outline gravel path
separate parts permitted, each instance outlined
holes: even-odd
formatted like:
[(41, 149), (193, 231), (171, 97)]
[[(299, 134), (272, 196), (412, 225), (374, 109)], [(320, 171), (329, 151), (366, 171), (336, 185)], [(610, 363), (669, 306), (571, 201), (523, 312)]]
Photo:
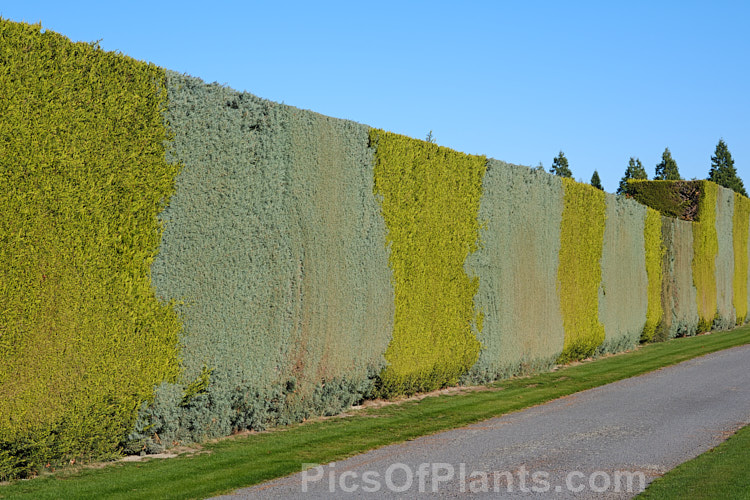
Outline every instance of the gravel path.
[(324, 465), (284, 478), (241, 490), (220, 498), (244, 499), (412, 498), (631, 498), (655, 477), (717, 445), (742, 426), (750, 423), (750, 344), (711, 354), (640, 376), (582, 392), (542, 405), (461, 428), (378, 449), (337, 463)]

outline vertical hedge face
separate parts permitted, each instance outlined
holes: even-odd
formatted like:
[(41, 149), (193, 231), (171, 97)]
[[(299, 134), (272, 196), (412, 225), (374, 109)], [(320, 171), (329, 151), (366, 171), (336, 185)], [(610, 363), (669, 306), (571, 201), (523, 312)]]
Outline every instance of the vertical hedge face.
[(699, 320), (696, 299), (697, 291), (693, 281), (692, 271), (693, 251), (693, 223), (668, 217), (662, 217), (662, 239), (665, 252), (662, 261), (662, 305), (664, 313), (661, 325), (654, 337), (655, 341), (667, 340), (676, 336), (689, 336), (695, 334)]
[[(647, 319), (649, 280), (645, 263), (647, 259), (644, 232), (646, 212), (645, 207), (631, 200), (605, 192), (606, 210), (606, 219), (601, 260), (601, 284), (599, 288), (598, 303), (599, 320), (604, 327), (605, 337), (604, 342), (600, 347), (601, 352), (616, 352), (633, 348), (639, 341)], [(660, 266), (660, 260), (655, 263)]]
[(733, 303), (736, 313), (736, 324), (744, 324), (747, 317), (748, 307), (748, 238), (750, 219), (750, 199), (734, 192), (734, 210), (732, 224), (734, 268), (733, 281)]
[(563, 180), (564, 194), (564, 205), (561, 224), (561, 246), (559, 256), (558, 279), (558, 289), (565, 332), (564, 349), (560, 357), (561, 361), (584, 358), (594, 353), (605, 339), (604, 326), (599, 322), (598, 297), (602, 274), (601, 267), (602, 249), (605, 226), (606, 210), (604, 192), (589, 185), (581, 184), (567, 178)]
[(475, 318), (473, 300), (478, 288), (478, 280), (467, 275), (463, 267), (467, 256), (476, 249), (479, 227), (477, 219), (481, 192), (481, 183), (487, 165), (484, 157), (466, 155), (429, 143), (382, 131), (372, 130), (370, 137), (375, 149), (375, 192), (381, 197), (382, 211), (388, 231), (387, 239), (391, 250), (390, 260), (395, 288), (395, 321), (392, 341), (385, 354), (389, 365), (381, 376), (383, 394), (429, 390), (454, 383), (476, 362), (480, 345), (472, 331), (472, 323)]
[(718, 252), (718, 238), (716, 230), (716, 208), (718, 192), (718, 185), (704, 181), (699, 207), (700, 222), (693, 222), (693, 247), (694, 253), (692, 265), (693, 279), (697, 292), (696, 299), (699, 317), (698, 330), (703, 331), (710, 330), (717, 312), (716, 259)]
[(163, 142), (166, 136), (160, 112), (165, 100), (163, 70), (83, 43), (76, 43), (37, 26), (0, 20), (0, 261), (0, 479), (38, 469), (47, 462), (113, 451), (134, 420), (138, 404), (151, 396), (154, 385), (177, 376), (176, 344), (179, 322), (171, 308), (158, 302), (149, 281), (149, 267), (159, 243), (160, 229), (156, 217), (170, 193), (178, 167), (165, 162)]
[(736, 315), (733, 304), (734, 259), (733, 250), (733, 237), (734, 191), (717, 186), (716, 225), (716, 230), (718, 245), (718, 249), (716, 257), (717, 314), (713, 325), (714, 329), (724, 330), (734, 327), (736, 323)]
[(666, 248), (662, 245), (662, 222), (659, 212), (651, 208), (647, 208), (644, 231), (645, 255), (645, 265), (648, 278), (648, 307), (645, 325), (641, 337), (642, 341), (652, 341), (656, 332), (662, 320), (664, 313), (662, 305), (661, 294), (663, 277), (662, 272), (662, 264)]
[[(368, 147), (367, 127), (270, 102), (257, 97), (168, 72), (169, 105), (167, 119), (175, 134), (170, 158), (185, 165), (177, 181), (177, 191), (163, 215), (165, 230), (162, 247), (152, 270), (159, 295), (184, 302), (179, 308), (185, 327), (180, 340), (184, 372), (179, 385), (160, 386), (154, 405), (144, 410), (135, 438), (144, 438), (146, 426), (180, 441), (228, 434), (235, 428), (252, 428), (298, 420), (312, 413), (334, 413), (360, 399), (384, 364), (383, 354), (392, 335), (393, 299), (385, 242), (385, 228), (373, 190), (372, 152)], [(204, 373), (204, 368), (212, 370), (207, 389), (185, 402), (185, 387)]]
[(476, 307), (483, 317), (482, 328), (476, 333), (483, 347), (479, 358), (469, 374), (469, 381), (482, 383), (530, 371), (549, 369), (555, 362), (563, 348), (564, 332), (556, 286), (560, 240), (560, 224), (563, 207), (563, 191), (560, 177), (491, 159), (484, 177), (479, 216), (481, 227), (479, 250), (470, 256), (466, 266), (469, 274), (479, 278), (479, 289), (475, 299)]

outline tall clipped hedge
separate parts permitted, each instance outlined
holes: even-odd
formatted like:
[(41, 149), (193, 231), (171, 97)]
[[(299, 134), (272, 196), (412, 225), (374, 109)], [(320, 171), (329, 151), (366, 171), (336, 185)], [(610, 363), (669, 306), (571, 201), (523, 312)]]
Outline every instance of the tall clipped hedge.
[(625, 192), (627, 196), (633, 198), (637, 201), (658, 211), (663, 215), (679, 218), (685, 220), (699, 220), (699, 202), (704, 181), (685, 181), (628, 179)]
[(733, 303), (736, 313), (736, 324), (743, 324), (747, 320), (748, 308), (748, 238), (750, 226), (750, 199), (734, 192), (734, 210), (732, 224), (734, 267), (733, 282)]
[(562, 351), (564, 339), (564, 330), (556, 287), (560, 238), (560, 225), (563, 207), (563, 191), (561, 178), (545, 172), (490, 159), (483, 180), (479, 216), (481, 227), (479, 249), (468, 258), (466, 267), (468, 274), (479, 277), (479, 287), (475, 300), (476, 309), (483, 315), (482, 328), (475, 332), (482, 345), (481, 355), (466, 378), (473, 383), (482, 383), (519, 374), (551, 368)]
[[(599, 287), (598, 310), (599, 321), (603, 324), (605, 336), (604, 341), (598, 349), (602, 352), (616, 352), (633, 348), (639, 341), (647, 319), (648, 293), (650, 280), (644, 263), (647, 259), (644, 241), (644, 222), (646, 214), (646, 208), (632, 200), (606, 192), (604, 198), (606, 205), (606, 218), (601, 255), (601, 283)], [(600, 263), (592, 261), (596, 266)]]
[(476, 250), (479, 231), (478, 215), (482, 180), (486, 167), (486, 157), (466, 155), (434, 144), (379, 130), (371, 130), (370, 139), (375, 149), (375, 191), (380, 198), (391, 252), (390, 257), (395, 293), (395, 313), (393, 338), (385, 354), (388, 365), (381, 376), (381, 394), (407, 393), (433, 389), (455, 383), (477, 361), (480, 345), (472, 330), (475, 319), (473, 299), (478, 289), (478, 279), (469, 277), (463, 268), (467, 256)]
[(605, 339), (604, 325), (599, 321), (598, 298), (602, 275), (601, 263), (606, 214), (605, 195), (603, 191), (586, 184), (577, 183), (571, 179), (563, 178), (564, 204), (561, 225), (561, 246), (559, 254), (558, 279), (558, 289), (565, 332), (565, 338), (563, 351), (559, 359), (563, 362), (575, 359), (581, 359), (593, 354)]
[(170, 194), (178, 166), (165, 162), (163, 141), (167, 138), (161, 114), (166, 99), (163, 69), (100, 49), (95, 45), (70, 42), (67, 38), (33, 25), (0, 20), (0, 257), (0, 479), (33, 473), (49, 462), (86, 458), (114, 451), (135, 420), (137, 406), (151, 397), (154, 385), (177, 376), (176, 342), (180, 324), (171, 308), (157, 300), (150, 282), (149, 268), (160, 240), (160, 228), (156, 217)]
[(641, 337), (641, 341), (649, 341), (653, 340), (664, 314), (661, 294), (663, 277), (662, 272), (662, 263), (666, 249), (662, 246), (662, 225), (661, 216), (657, 210), (647, 207), (645, 220), (644, 233), (645, 255), (645, 266), (648, 278), (648, 285), (647, 296), (648, 306), (645, 323)]
[(180, 338), (183, 373), (177, 383), (159, 386), (154, 403), (144, 407), (132, 438), (134, 448), (158, 449), (157, 434), (162, 442), (196, 440), (229, 434), (236, 429), (256, 429), (300, 420), (312, 414), (333, 414), (363, 398), (384, 364), (383, 354), (391, 338), (394, 306), (383, 221), (373, 191), (372, 151), (368, 147), (368, 127), (285, 106), (169, 71), (166, 80), (170, 104), (165, 116), (174, 133), (168, 158), (185, 165), (176, 181), (177, 190), (163, 214), (165, 229), (160, 253), (153, 266), (153, 279), (159, 296), (178, 301), (185, 328)]
[(718, 192), (718, 187), (715, 183), (704, 182), (699, 204), (700, 222), (693, 222), (693, 252), (692, 270), (694, 283), (697, 291), (696, 300), (699, 317), (698, 331), (709, 331), (717, 314), (716, 258), (719, 246), (716, 225), (716, 208)]
[(663, 341), (678, 336), (690, 336), (695, 334), (699, 322), (696, 298), (697, 292), (692, 275), (693, 247), (693, 231), (694, 223), (669, 217), (662, 216), (661, 233), (664, 252), (662, 259), (662, 275), (661, 298), (663, 314), (661, 322), (652, 340), (657, 341)]
[(734, 191), (717, 185), (716, 224), (716, 232), (718, 243), (715, 272), (716, 276), (717, 302), (717, 313), (713, 325), (713, 329), (722, 330), (733, 328), (736, 324), (736, 316), (733, 301), (734, 264), (733, 245)]

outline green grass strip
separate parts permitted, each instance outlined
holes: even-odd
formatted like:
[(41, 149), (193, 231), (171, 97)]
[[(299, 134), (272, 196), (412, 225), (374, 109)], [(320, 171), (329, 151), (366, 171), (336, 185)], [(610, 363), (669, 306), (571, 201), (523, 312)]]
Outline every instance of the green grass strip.
[(432, 397), (374, 409), (363, 410), (350, 417), (339, 417), (281, 428), (276, 431), (229, 439), (206, 445), (204, 449), (212, 453), (138, 463), (119, 463), (103, 468), (60, 473), (31, 481), (22, 481), (0, 487), (0, 498), (128, 498), (200, 498), (218, 494), (298, 472), (303, 462), (324, 463), (339, 460), (371, 449), (462, 426), (549, 401), (570, 394), (648, 372), (712, 352), (750, 343), (750, 325), (735, 330), (647, 345), (635, 351), (530, 377), (506, 380), (492, 385), (503, 390), (474, 392), (450, 396)]
[(656, 499), (663, 500), (688, 498), (692, 500), (709, 499), (745, 499), (750, 498), (750, 432), (750, 426), (746, 426), (720, 445), (679, 466), (656, 480), (637, 498), (642, 499)]

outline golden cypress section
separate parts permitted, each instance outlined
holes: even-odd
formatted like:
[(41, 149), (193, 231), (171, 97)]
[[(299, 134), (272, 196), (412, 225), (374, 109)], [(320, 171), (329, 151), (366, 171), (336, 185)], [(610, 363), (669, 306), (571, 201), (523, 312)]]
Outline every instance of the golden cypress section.
[(699, 207), (700, 222), (693, 222), (693, 259), (692, 263), (693, 279), (697, 292), (696, 299), (699, 317), (699, 332), (710, 330), (717, 312), (717, 293), (715, 267), (715, 261), (718, 250), (718, 238), (716, 228), (716, 207), (718, 186), (710, 182), (703, 182)]
[(382, 210), (388, 233), (387, 240), (391, 250), (390, 258), (395, 290), (395, 314), (393, 338), (385, 354), (388, 365), (381, 377), (381, 393), (386, 394), (408, 393), (430, 390), (455, 383), (477, 360), (480, 344), (472, 332), (472, 323), (476, 322), (473, 299), (478, 289), (478, 279), (469, 277), (463, 267), (468, 255), (476, 250), (479, 230), (478, 215), (482, 179), (486, 169), (486, 157), (467, 155), (430, 143), (383, 131), (373, 130), (370, 137), (375, 149), (375, 192), (381, 198)]
[(561, 226), (561, 243), (558, 272), (558, 289), (565, 332), (564, 348), (560, 358), (561, 362), (589, 357), (605, 339), (604, 327), (598, 319), (598, 296), (602, 275), (601, 262), (606, 215), (604, 192), (589, 185), (579, 183), (567, 178), (563, 180), (564, 194), (564, 205)]
[(646, 260), (645, 264), (648, 278), (648, 306), (646, 320), (641, 340), (646, 341), (652, 340), (663, 315), (663, 310), (661, 300), (662, 276), (662, 260), (665, 251), (662, 242), (662, 225), (660, 212), (651, 208), (647, 208), (644, 231), (645, 251)]

